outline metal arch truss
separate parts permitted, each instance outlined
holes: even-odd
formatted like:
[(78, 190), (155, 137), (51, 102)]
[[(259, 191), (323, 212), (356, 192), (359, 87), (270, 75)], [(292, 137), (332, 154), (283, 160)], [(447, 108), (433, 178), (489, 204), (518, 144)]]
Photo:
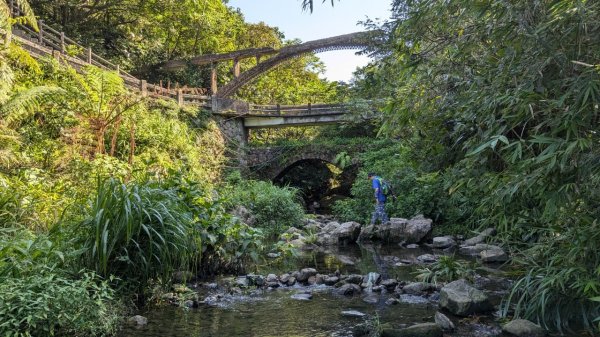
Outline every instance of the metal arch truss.
[[(233, 60), (235, 68), (240, 59), (252, 57), (260, 58), (261, 56), (274, 55), (269, 58), (259, 63), (254, 67), (236, 75), (234, 79), (219, 89), (213, 95), (220, 97), (228, 97), (232, 95), (243, 86), (249, 83), (261, 75), (290, 59), (296, 57), (312, 52), (316, 53), (335, 50), (358, 49), (370, 46), (376, 40), (375, 36), (380, 32), (377, 31), (358, 32), (306, 42), (305, 43), (283, 47), (277, 50), (268, 48), (259, 48), (230, 52), (232, 53), (204, 55), (193, 58), (187, 62), (198, 65)], [(165, 69), (178, 69), (185, 66), (186, 62), (181, 60), (174, 60), (166, 63), (163, 67)]]

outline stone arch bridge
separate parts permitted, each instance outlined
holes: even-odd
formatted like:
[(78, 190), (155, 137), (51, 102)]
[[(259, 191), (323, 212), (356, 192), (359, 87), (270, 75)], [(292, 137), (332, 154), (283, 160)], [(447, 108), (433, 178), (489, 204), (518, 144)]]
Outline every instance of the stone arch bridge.
[(354, 157), (363, 150), (363, 146), (359, 145), (340, 145), (318, 144), (307, 144), (305, 145), (277, 146), (263, 147), (248, 147), (245, 152), (245, 162), (246, 174), (251, 177), (270, 180), (274, 180), (296, 164), (303, 161), (317, 160), (335, 165), (335, 159), (338, 154), (345, 151), (352, 159), (351, 165), (356, 165), (360, 162)]

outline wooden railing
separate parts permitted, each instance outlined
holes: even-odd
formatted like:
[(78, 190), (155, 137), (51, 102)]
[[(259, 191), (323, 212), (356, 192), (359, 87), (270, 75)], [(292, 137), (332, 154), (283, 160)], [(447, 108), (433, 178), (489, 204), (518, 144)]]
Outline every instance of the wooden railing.
[(251, 114), (280, 115), (313, 115), (346, 113), (349, 106), (342, 104), (310, 104), (306, 105), (256, 105), (252, 104), (248, 107)]
[[(151, 84), (139, 79), (127, 72), (122, 70), (119, 65), (111, 62), (94, 53), (91, 48), (82, 46), (66, 36), (64, 32), (55, 29), (46, 24), (41, 20), (37, 21), (39, 32), (34, 30), (27, 26), (19, 24), (13, 25), (13, 38), (20, 43), (23, 48), (36, 58), (54, 57), (65, 61), (79, 72), (86, 66), (92, 65), (108, 71), (116, 71), (123, 79), (125, 84), (129, 89), (141, 92), (142, 96), (164, 99), (175, 99), (179, 105), (189, 104), (210, 107), (210, 97), (206, 88), (189, 88), (176, 86), (172, 88), (169, 82), (165, 88), (162, 83), (157, 84)], [(13, 18), (24, 15), (14, 2), (10, 0), (9, 5)]]

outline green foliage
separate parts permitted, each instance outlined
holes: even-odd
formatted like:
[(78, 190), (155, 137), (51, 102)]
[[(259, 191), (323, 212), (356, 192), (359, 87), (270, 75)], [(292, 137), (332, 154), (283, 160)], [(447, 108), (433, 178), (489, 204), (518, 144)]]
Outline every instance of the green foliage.
[(105, 182), (99, 182), (97, 194), (92, 200), (83, 220), (75, 229), (75, 236), (82, 241), (84, 264), (102, 275), (115, 275), (133, 284), (144, 286), (151, 279), (162, 279), (165, 284), (169, 282), (173, 271), (191, 269), (214, 273), (221, 271), (232, 271), (243, 270), (246, 261), (251, 257), (256, 258), (262, 247), (260, 241), (260, 232), (236, 221), (225, 213), (219, 202), (206, 198), (204, 191), (195, 184), (179, 179), (171, 179), (161, 183), (152, 181), (126, 184), (111, 179)]
[(333, 212), (344, 221), (355, 221), (368, 222), (373, 211), (373, 192), (371, 182), (367, 177), (368, 172), (373, 172), (390, 182), (397, 197), (395, 201), (389, 198), (386, 204), (387, 213), (392, 216), (409, 218), (420, 213), (437, 221), (441, 221), (445, 209), (443, 183), (440, 175), (436, 172), (429, 173), (422, 170), (407, 147), (399, 143), (384, 141), (382, 142), (370, 142), (365, 152), (360, 155), (359, 159), (362, 164), (358, 175), (352, 187), (352, 198), (338, 201), (334, 204)]
[(178, 202), (178, 196), (175, 190), (162, 188), (158, 185), (151, 183), (125, 185), (111, 178), (106, 182), (99, 181), (96, 195), (78, 228), (79, 235), (84, 241), (81, 245), (86, 249), (84, 264), (104, 276), (115, 275), (128, 280), (136, 280), (142, 283), (151, 278), (161, 277), (168, 279), (174, 270), (189, 264), (197, 259), (194, 242), (199, 240), (197, 233), (192, 229), (190, 216)]
[(523, 249), (523, 256), (536, 257), (519, 261), (526, 272), (516, 284), (509, 302), (516, 307), (515, 315), (528, 317), (550, 328), (561, 328), (572, 325), (590, 328), (599, 311), (600, 305), (588, 299), (597, 297), (596, 274), (599, 264), (595, 251), (598, 243), (592, 234), (597, 227), (600, 173), (598, 143), (598, 107), (600, 103), (600, 74), (596, 63), (600, 42), (600, 27), (597, 22), (600, 5), (592, 1), (523, 1), (514, 3), (498, 2), (431, 1), (393, 1), (395, 20), (381, 27), (387, 31), (389, 44), (380, 50), (382, 59), (364, 72), (358, 84), (364, 86), (363, 92), (389, 99), (381, 134), (396, 137), (411, 143), (413, 150), (430, 163), (430, 172), (441, 171), (443, 187), (449, 193), (448, 206), (464, 205), (458, 211), (447, 208), (446, 217), (461, 220), (469, 227), (494, 226), (508, 243)]
[(76, 279), (57, 274), (57, 271), (40, 268), (36, 273), (17, 278), (5, 278), (0, 284), (0, 334), (8, 336), (53, 336), (57, 335), (80, 336), (101, 336), (114, 334), (120, 319), (118, 308), (114, 305), (116, 294), (107, 281), (103, 280), (93, 273), (89, 272), (80, 273)]
[(416, 271), (416, 278), (421, 281), (437, 284), (439, 282), (450, 282), (461, 278), (470, 279), (473, 277), (473, 270), (464, 262), (459, 261), (453, 256), (440, 256), (438, 261), (435, 262), (428, 267), (420, 268)]
[(298, 226), (302, 224), (304, 217), (304, 213), (297, 190), (290, 187), (279, 187), (274, 185), (270, 182), (260, 181), (245, 181), (238, 185), (229, 187), (229, 195), (228, 208), (234, 208), (239, 205), (246, 207), (256, 219), (256, 227), (263, 228), (269, 236), (275, 237), (291, 226)]
[(108, 282), (95, 274), (84, 270), (73, 273), (65, 269), (66, 260), (72, 260), (74, 253), (64, 253), (53, 240), (61, 240), (54, 231), (50, 236), (32, 234), (24, 230), (2, 229), (0, 233), (0, 323), (0, 334), (14, 336), (40, 336), (69, 335), (77, 336), (100, 335), (108, 335), (114, 333), (120, 320), (120, 305), (116, 298), (115, 292)]
[[(506, 299), (503, 309), (504, 316), (514, 312), (514, 316), (526, 318), (538, 322), (547, 328), (557, 328), (561, 330), (567, 330), (583, 328), (590, 329), (594, 326), (594, 320), (600, 317), (600, 306), (597, 299), (600, 294), (600, 258), (595, 249), (600, 243), (600, 226), (596, 219), (589, 223), (579, 223), (573, 222), (569, 229), (562, 231), (560, 236), (554, 237), (542, 236), (538, 242), (516, 255), (517, 262), (529, 267), (514, 285), (510, 294)], [(542, 231), (551, 233), (553, 229), (537, 229)], [(572, 216), (570, 220), (574, 221), (576, 217)]]
[(343, 152), (338, 153), (334, 159), (334, 164), (336, 164), (340, 169), (344, 169), (345, 168), (351, 164), (352, 159), (349, 154), (345, 151), (341, 151)]

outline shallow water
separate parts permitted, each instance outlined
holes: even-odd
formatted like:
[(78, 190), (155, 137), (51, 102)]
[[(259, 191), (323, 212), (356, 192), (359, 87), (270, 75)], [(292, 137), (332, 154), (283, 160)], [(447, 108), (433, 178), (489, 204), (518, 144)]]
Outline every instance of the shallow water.
[[(351, 336), (353, 328), (367, 320), (384, 323), (388, 322), (397, 327), (416, 323), (433, 322), (433, 316), (438, 308), (435, 298), (425, 298), (417, 296), (402, 295), (400, 299), (402, 303), (395, 305), (386, 305), (385, 301), (393, 295), (362, 292), (363, 294), (352, 297), (346, 297), (335, 294), (333, 287), (321, 286), (307, 287), (297, 286), (272, 290), (255, 290), (243, 295), (227, 295), (213, 306), (201, 306), (197, 309), (185, 309), (167, 306), (140, 313), (148, 318), (149, 324), (143, 328), (126, 327), (119, 336), (146, 337), (171, 336), (195, 336), (199, 337), (218, 336)], [(311, 266), (321, 273), (331, 273), (338, 270), (343, 274), (355, 273), (364, 275), (370, 272), (377, 272), (383, 275), (401, 280), (414, 281), (415, 266), (410, 265), (396, 266), (399, 260), (415, 260), (418, 255), (432, 252), (426, 249), (403, 249), (397, 246), (357, 246), (353, 245), (328, 251), (308, 252), (295, 259), (287, 260), (285, 264), (273, 264), (256, 267), (256, 272), (265, 275), (269, 273), (279, 274)], [(454, 334), (447, 336), (498, 336), (498, 331), (474, 321)], [(307, 301), (292, 299), (290, 296), (310, 290), (314, 298)], [(356, 310), (367, 315), (363, 318), (342, 316), (342, 311)], [(363, 301), (368, 296), (374, 304)]]

